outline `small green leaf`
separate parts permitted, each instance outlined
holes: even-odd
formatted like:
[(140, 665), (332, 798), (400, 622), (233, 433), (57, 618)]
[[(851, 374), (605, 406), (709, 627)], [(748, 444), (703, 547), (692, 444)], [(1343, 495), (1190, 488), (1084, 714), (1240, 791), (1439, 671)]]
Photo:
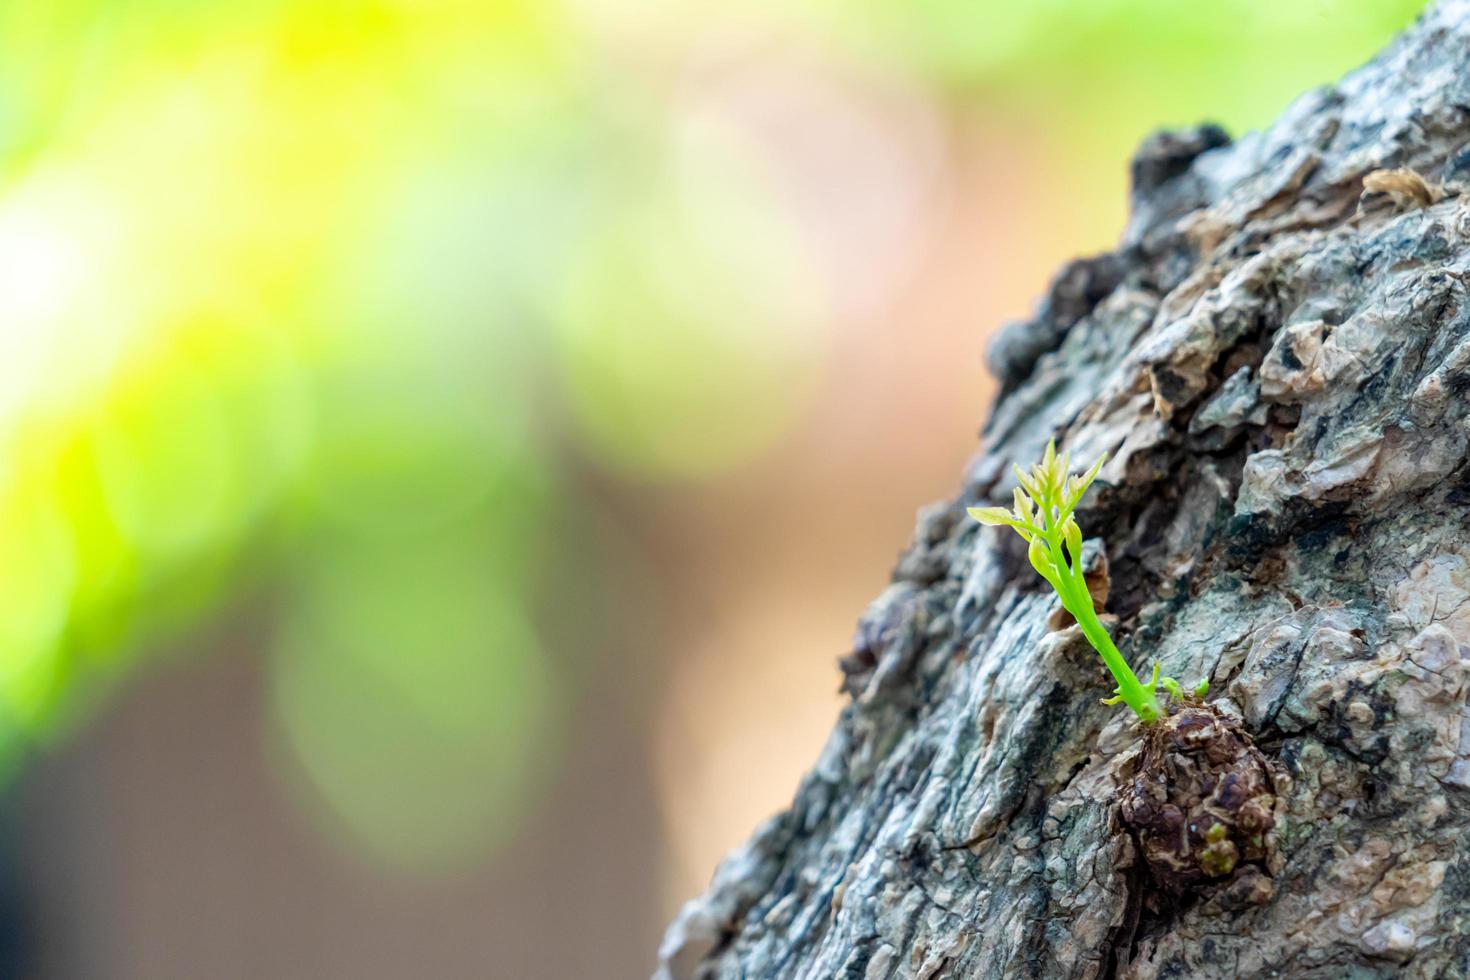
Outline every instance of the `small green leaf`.
[(1083, 540), (1080, 528), (1074, 519), (1069, 515), (1063, 523), (1063, 531), (1067, 549), (1070, 555), (1075, 574), (1082, 575), (1082, 550)]
[(1034, 508), (1031, 500), (1021, 488), (1017, 487), (1013, 492), (1014, 514), (1024, 522), (1028, 524), (1034, 523)]
[(1080, 501), (1086, 491), (1098, 476), (1102, 467), (1108, 458), (1108, 453), (1104, 452), (1082, 477), (1069, 480), (1068, 497), (1069, 507), (1075, 507)]
[(1018, 464), (1013, 464), (1013, 471), (1021, 488), (1033, 499), (1044, 506), (1045, 498), (1041, 486), (1020, 468)]
[(1016, 521), (1010, 512), (1002, 507), (972, 507), (967, 509), (970, 516), (986, 526), (1015, 525)]
[(1035, 570), (1040, 574), (1055, 588), (1057, 589), (1058, 571), (1042, 539), (1034, 538), (1031, 542), (1028, 551), (1028, 557)]

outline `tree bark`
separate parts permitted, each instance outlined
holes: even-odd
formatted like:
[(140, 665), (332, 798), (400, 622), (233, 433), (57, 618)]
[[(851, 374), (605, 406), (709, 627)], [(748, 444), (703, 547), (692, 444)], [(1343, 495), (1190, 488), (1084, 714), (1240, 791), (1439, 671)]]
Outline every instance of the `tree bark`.
[[(866, 613), (842, 670), (852, 699), (792, 804), (722, 862), (707, 892), (684, 907), (660, 949), (659, 978), (1120, 977), (1470, 977), (1470, 301), (1470, 0), (1444, 0), (1368, 65), (1334, 86), (1302, 96), (1271, 129), (1233, 142), (1214, 126), (1151, 137), (1133, 161), (1133, 214), (1117, 252), (1067, 265), (1030, 321), (1003, 330), (989, 354), (1002, 388), (958, 499), (926, 510), (888, 588)], [(1020, 539), (966, 518), (965, 504), (1010, 502), (1011, 463), (1032, 464), (1053, 436), (1083, 462), (1106, 450), (1112, 456), (1079, 515), (1097, 573), (1108, 573), (1110, 630), (1140, 675), (1156, 660), (1182, 681), (1210, 678), (1210, 704), (1239, 723), (1280, 775), (1275, 849), (1269, 861), (1195, 884), (1176, 898), (1160, 889), (1118, 811), (1144, 740), (1126, 710), (1099, 704), (1115, 685), (1027, 560)]]

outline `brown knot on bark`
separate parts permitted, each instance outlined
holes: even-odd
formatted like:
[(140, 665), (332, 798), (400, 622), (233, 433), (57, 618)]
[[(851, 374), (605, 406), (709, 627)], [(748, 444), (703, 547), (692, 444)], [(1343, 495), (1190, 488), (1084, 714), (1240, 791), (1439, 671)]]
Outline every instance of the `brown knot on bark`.
[(1143, 747), (1130, 780), (1123, 788), (1120, 803), (1121, 822), (1133, 833), (1157, 885), (1168, 894), (1179, 895), (1207, 881), (1236, 878), (1256, 901), (1266, 901), (1273, 891), (1268, 876), (1274, 859), (1277, 804), (1287, 777), (1262, 754), (1238, 721), (1207, 704), (1189, 704), (1145, 730)]

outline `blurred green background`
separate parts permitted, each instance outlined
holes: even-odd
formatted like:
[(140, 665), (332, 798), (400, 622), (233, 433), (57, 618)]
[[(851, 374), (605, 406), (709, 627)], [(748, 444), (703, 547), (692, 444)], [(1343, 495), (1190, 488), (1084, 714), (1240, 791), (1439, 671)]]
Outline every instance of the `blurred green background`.
[(980, 355), (990, 330), (1024, 311), (1061, 260), (1109, 246), (1125, 218), (1127, 155), (1151, 128), (1215, 119), (1234, 132), (1266, 123), (1295, 95), (1360, 63), (1414, 16), (1419, 4), (1394, 0), (1036, 0), (811, 0), (733, 5), (687, 0), (132, 0), (0, 0), (0, 741), (13, 886), (3, 899), (6, 977), (632, 977), (649, 970), (661, 923), (761, 816), (781, 806), (838, 710), (832, 660), (884, 576), (919, 504), (952, 493), (990, 392)]

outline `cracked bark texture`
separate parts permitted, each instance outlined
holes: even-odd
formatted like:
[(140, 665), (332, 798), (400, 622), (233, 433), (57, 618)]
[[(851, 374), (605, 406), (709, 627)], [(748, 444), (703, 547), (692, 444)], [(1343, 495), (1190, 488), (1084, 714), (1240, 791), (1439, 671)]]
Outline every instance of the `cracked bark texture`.
[[(1154, 136), (1133, 162), (1133, 215), (1116, 252), (1066, 266), (1031, 321), (1006, 328), (989, 353), (1002, 388), (958, 499), (926, 510), (888, 588), (864, 615), (843, 669), (852, 699), (792, 804), (722, 862), (706, 894), (686, 904), (660, 947), (660, 978), (1118, 977), (1470, 977), (1470, 299), (1470, 0), (1445, 0), (1362, 70), (1296, 101), (1270, 130), (1233, 141), (1215, 126)], [(1126, 712), (1098, 704), (1114, 684), (1026, 560), (1019, 538), (968, 520), (965, 504), (1009, 502), (1011, 462), (1033, 463), (1053, 435), (1079, 459), (1112, 454), (1080, 516), (1122, 651), (1142, 674), (1153, 659), (1184, 681), (1210, 677), (1212, 704), (1238, 719), (1265, 755), (1288, 776), (1270, 881), (1205, 884), (1163, 902), (1115, 806), (1141, 741)], [(1402, 167), (1422, 174), (1433, 194), (1377, 194), (1372, 172)]]

